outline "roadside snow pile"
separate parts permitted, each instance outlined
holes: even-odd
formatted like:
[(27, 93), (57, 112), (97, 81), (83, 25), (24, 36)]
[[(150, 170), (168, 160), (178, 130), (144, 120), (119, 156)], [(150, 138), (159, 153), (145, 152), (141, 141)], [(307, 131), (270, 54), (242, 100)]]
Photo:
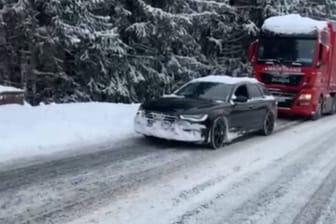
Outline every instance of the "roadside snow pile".
[(67, 147), (80, 147), (89, 144), (100, 143), (106, 141), (118, 141), (133, 135), (133, 119), (138, 107), (136, 104), (131, 105), (123, 104), (97, 103), (76, 103), (74, 104), (57, 104), (34, 107), (29, 106), (9, 105), (0, 107), (0, 162), (2, 162), (13, 159), (30, 157), (48, 154), (64, 150)]
[(265, 21), (263, 26), (262, 27), (263, 30), (267, 30), (273, 32), (285, 34), (309, 34), (317, 30), (322, 30), (327, 27), (327, 23), (323, 21), (314, 20), (310, 18), (306, 17), (301, 17), (300, 15), (296, 14), (289, 14), (291, 15), (277, 16), (271, 17)]
[(23, 90), (16, 88), (13, 87), (0, 85), (0, 93), (13, 92), (23, 92)]

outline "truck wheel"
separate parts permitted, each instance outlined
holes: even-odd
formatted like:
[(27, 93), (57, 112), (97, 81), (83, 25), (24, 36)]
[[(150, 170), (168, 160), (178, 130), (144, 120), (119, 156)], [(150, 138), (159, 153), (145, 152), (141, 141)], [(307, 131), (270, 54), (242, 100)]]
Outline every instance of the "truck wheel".
[(333, 98), (332, 107), (330, 113), (332, 115), (336, 113), (336, 99), (334, 96)]
[(210, 130), (210, 147), (215, 150), (223, 146), (226, 136), (226, 126), (224, 120), (221, 118), (217, 118), (213, 123)]
[(315, 121), (321, 118), (322, 117), (323, 109), (322, 110), (323, 104), (321, 99), (320, 99), (315, 111), (315, 112), (311, 117), (312, 120)]
[(263, 125), (263, 127), (261, 131), (261, 134), (265, 136), (271, 135), (273, 133), (275, 126), (275, 117), (273, 113), (272, 112), (268, 112), (264, 118)]

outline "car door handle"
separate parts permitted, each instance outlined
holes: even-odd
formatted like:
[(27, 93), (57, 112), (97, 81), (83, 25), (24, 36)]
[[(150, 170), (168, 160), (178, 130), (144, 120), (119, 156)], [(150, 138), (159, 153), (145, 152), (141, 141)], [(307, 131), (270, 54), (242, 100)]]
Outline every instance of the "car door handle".
[(255, 106), (249, 106), (249, 109), (255, 109)]

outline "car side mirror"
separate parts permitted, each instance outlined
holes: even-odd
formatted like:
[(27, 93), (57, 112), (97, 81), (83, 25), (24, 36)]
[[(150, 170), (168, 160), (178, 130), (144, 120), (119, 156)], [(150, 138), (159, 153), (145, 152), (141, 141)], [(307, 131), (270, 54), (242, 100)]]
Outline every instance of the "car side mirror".
[(237, 96), (234, 100), (233, 98), (233, 102), (238, 103), (246, 103), (248, 101), (248, 97), (241, 95), (239, 96)]
[(257, 43), (259, 42), (255, 41), (253, 42), (249, 45), (247, 59), (248, 57), (248, 61), (251, 63), (253, 62), (256, 51)]

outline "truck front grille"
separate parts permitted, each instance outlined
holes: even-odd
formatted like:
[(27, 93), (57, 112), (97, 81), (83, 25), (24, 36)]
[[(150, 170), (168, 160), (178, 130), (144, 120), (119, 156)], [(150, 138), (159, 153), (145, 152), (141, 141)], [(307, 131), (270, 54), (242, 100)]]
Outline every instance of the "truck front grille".
[(261, 73), (261, 78), (263, 83), (268, 84), (289, 85), (287, 86), (298, 86), (300, 83), (303, 77), (303, 75), (301, 74), (278, 74), (266, 72), (262, 72), (264, 73)]
[(284, 91), (276, 89), (268, 89), (269, 92), (276, 98), (278, 102), (278, 106), (281, 107), (290, 108), (292, 105), (294, 101), (297, 94), (296, 92)]

